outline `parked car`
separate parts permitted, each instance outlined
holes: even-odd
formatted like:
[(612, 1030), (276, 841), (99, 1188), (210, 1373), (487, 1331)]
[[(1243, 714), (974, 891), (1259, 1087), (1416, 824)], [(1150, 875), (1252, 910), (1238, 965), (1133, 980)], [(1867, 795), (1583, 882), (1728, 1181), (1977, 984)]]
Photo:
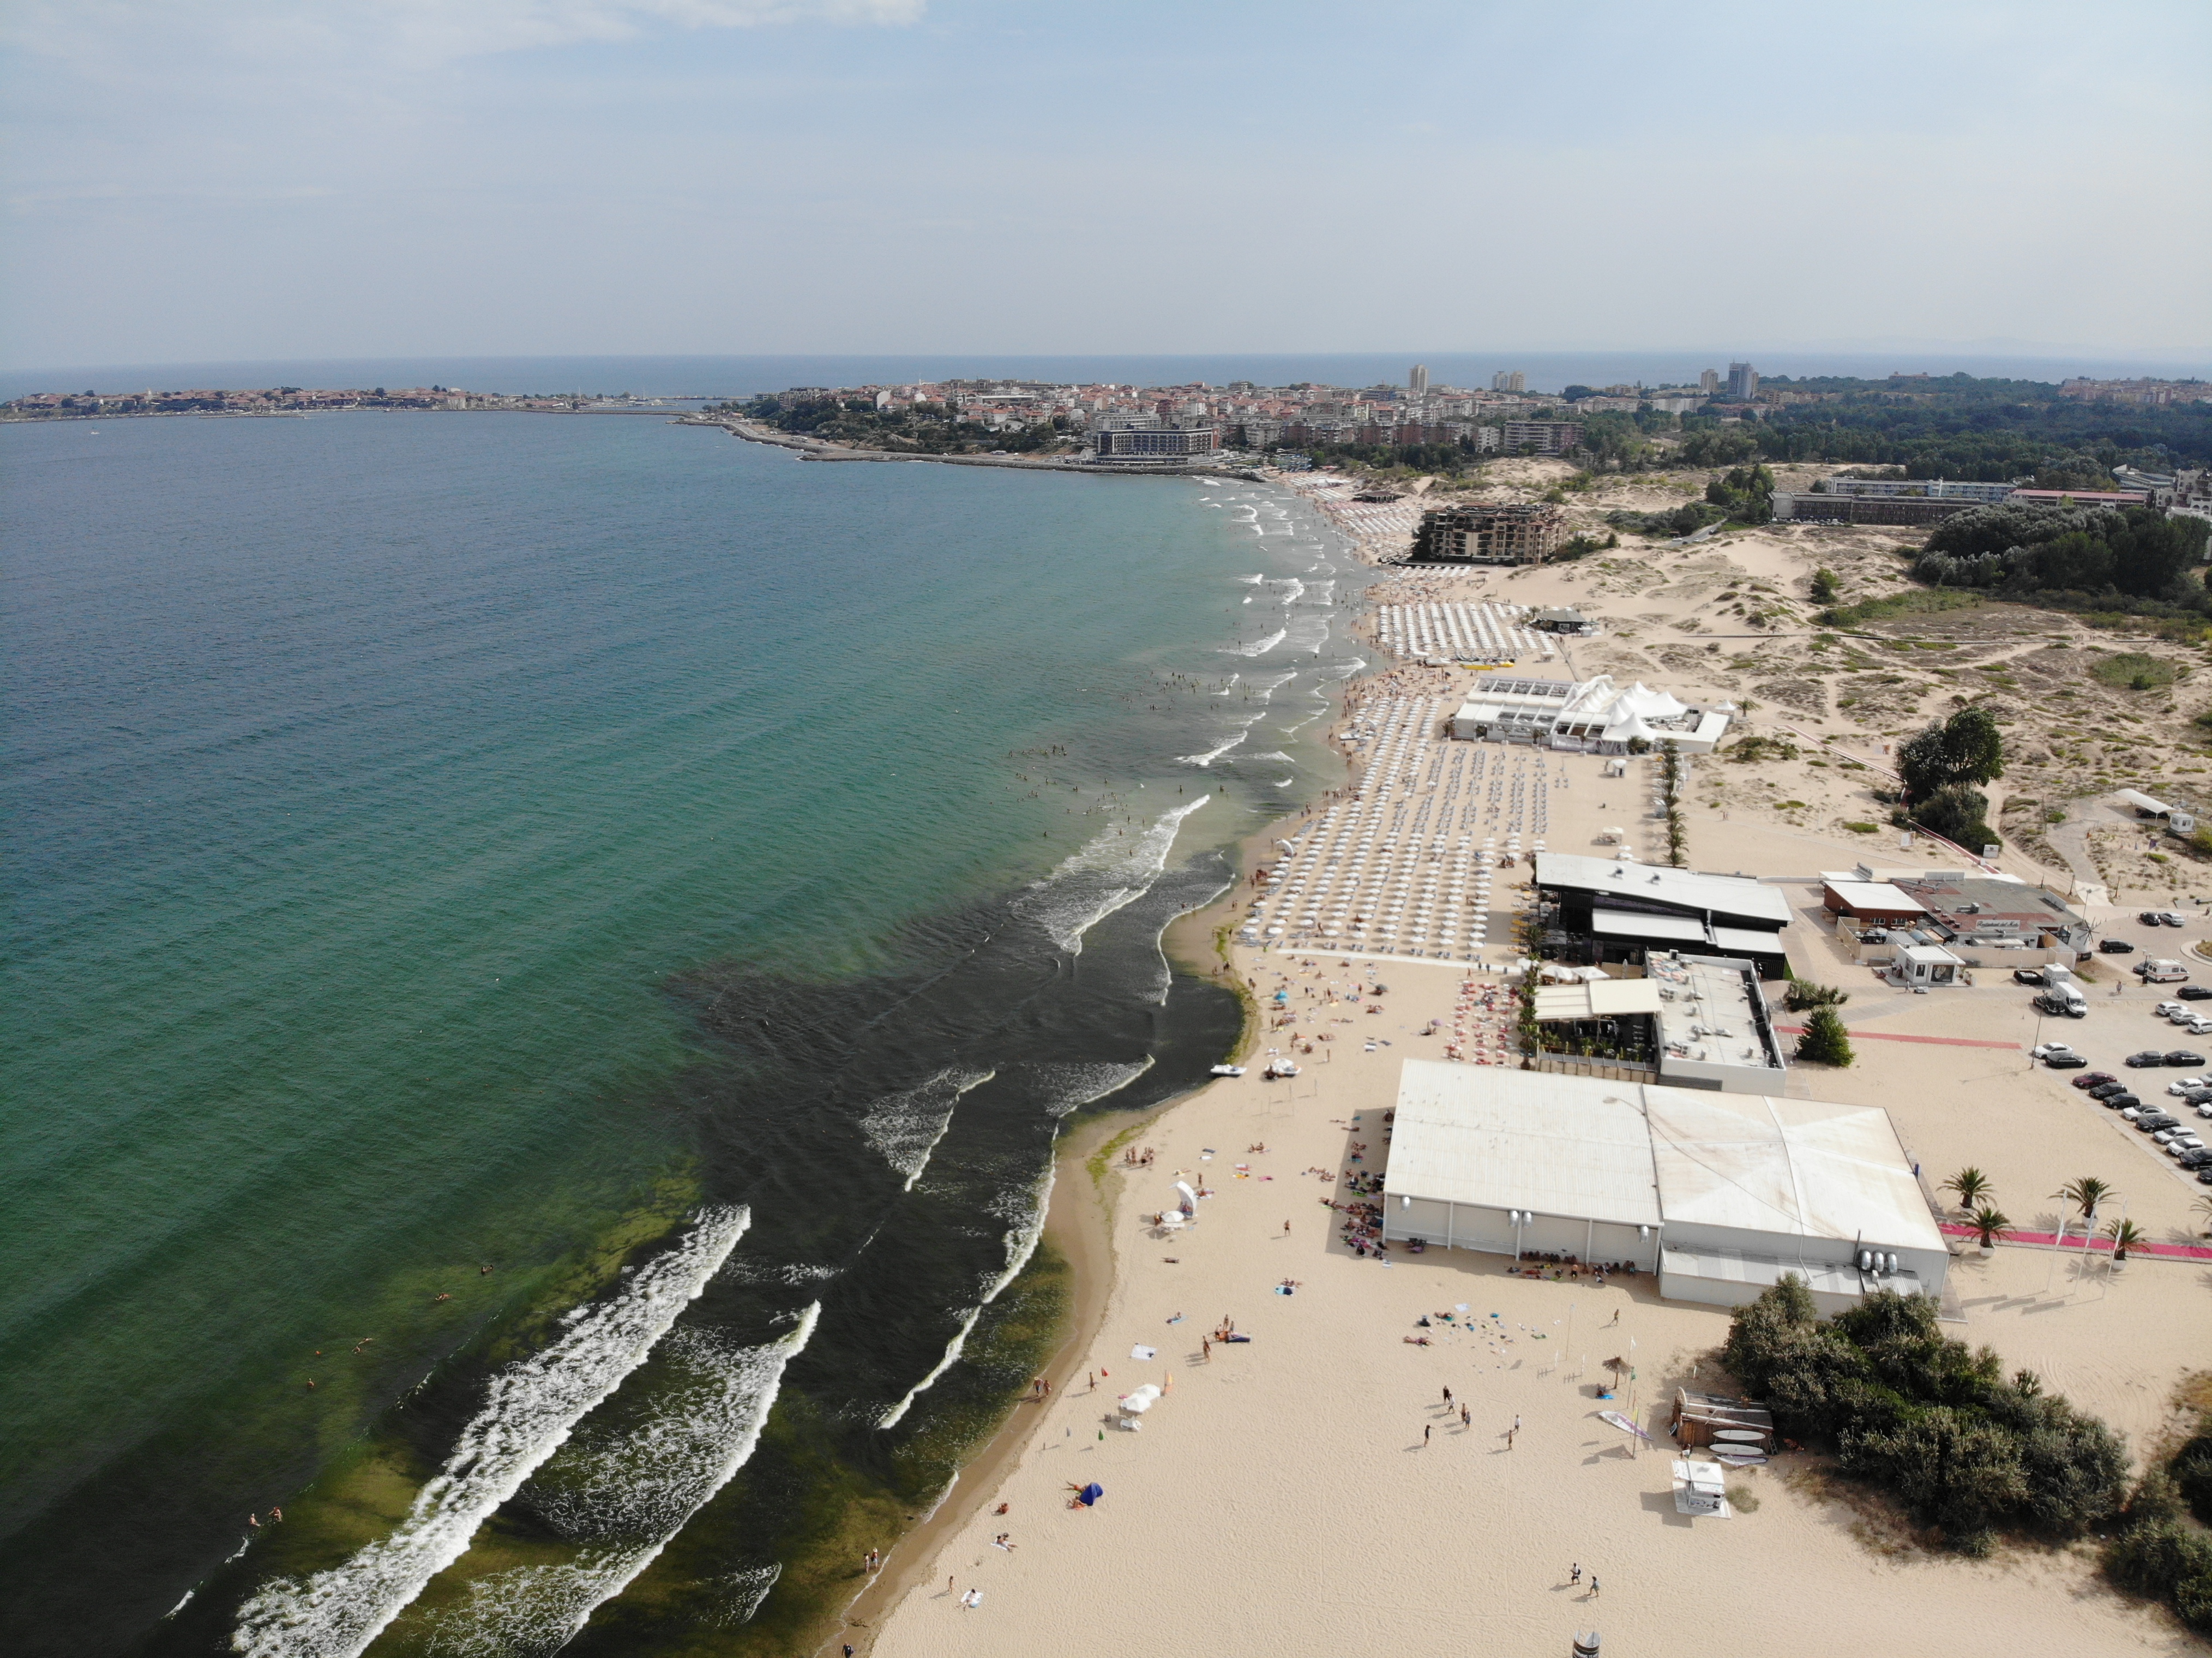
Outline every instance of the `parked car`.
[(2212, 999), (2212, 987), (2208, 987), (2191, 984), (2185, 986), (2176, 993), (2179, 999), (2188, 1001)]
[(2184, 1077), (2168, 1084), (2164, 1092), (2176, 1097), (2184, 1097), (2207, 1086), (2205, 1078), (2197, 1076)]
[(2129, 1092), (2130, 1085), (2115, 1078), (2107, 1078), (2106, 1081), (2093, 1085), (2088, 1090), (2092, 1096), (2101, 1101), (2115, 1094)]
[(2160, 1129), (2178, 1127), (2178, 1120), (2166, 1114), (2152, 1108), (2137, 1113), (2133, 1121), (2137, 1132), (2150, 1134)]
[(2154, 1016), (2170, 1019), (2178, 1015), (2185, 1016), (2191, 1011), (2185, 1004), (2175, 1000), (2167, 1000), (2155, 1004), (2153, 1011)]
[(2201, 1066), (2207, 1062), (2204, 1055), (2187, 1050), (2173, 1050), (2164, 1055), (2164, 1064), (2172, 1066)]
[(2123, 1063), (2129, 1068), (2148, 1068), (2163, 1066), (2166, 1062), (2164, 1054), (2157, 1051), (2143, 1051), (2128, 1056)]
[(2193, 1169), (2212, 1164), (2212, 1148), (2200, 1147), (2180, 1152), (2177, 1159), (2184, 1169)]
[(2136, 950), (2135, 944), (2124, 939), (2108, 938), (2100, 942), (2097, 947), (2100, 953), (2116, 955), (2134, 953)]
[(2101, 1102), (2106, 1108), (2120, 1111), (2124, 1115), (2131, 1111), (2139, 1111), (2143, 1102), (2134, 1094), (2124, 1091), (2119, 1093), (2105, 1096)]
[(2166, 926), (2179, 928), (2185, 926), (2187, 919), (2179, 912), (2169, 910), (2157, 913), (2159, 922)]
[(2072, 1086), (2079, 1090), (2089, 1090), (2118, 1080), (2112, 1074), (2100, 1071), (2089, 1071), (2081, 1077), (2072, 1079)]
[(2212, 1164), (2196, 1169), (2196, 1178), (2199, 1183), (2212, 1186)]
[(2191, 1151), (2203, 1149), (2203, 1143), (2198, 1136), (2185, 1132), (2171, 1136), (2164, 1143), (2164, 1149), (2168, 1156), (2179, 1160)]
[(2078, 1069), (2087, 1066), (2086, 1057), (2069, 1052), (2045, 1056), (2044, 1062), (2048, 1069)]
[(2021, 985), (2041, 986), (2045, 982), (2045, 976), (2041, 969), (2023, 968), (2012, 970), (2014, 981)]
[(2049, 1042), (2037, 1045), (2030, 1050), (2032, 1057), (2046, 1060), (2055, 1056), (2071, 1056), (2076, 1052), (2069, 1045), (2060, 1042)]
[(2138, 912), (2137, 920), (2138, 923), (2144, 926), (2155, 927), (2163, 925), (2160, 913), (2153, 911)]

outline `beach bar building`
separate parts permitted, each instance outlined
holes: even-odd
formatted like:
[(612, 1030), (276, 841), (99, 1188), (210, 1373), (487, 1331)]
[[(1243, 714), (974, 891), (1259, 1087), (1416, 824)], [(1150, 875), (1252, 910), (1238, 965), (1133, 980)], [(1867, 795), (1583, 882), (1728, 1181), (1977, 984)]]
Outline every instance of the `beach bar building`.
[(1727, 1307), (1749, 1302), (1789, 1272), (1802, 1277), (1824, 1314), (1843, 1309), (1873, 1291), (1942, 1292), (1950, 1257), (1929, 1203), (1885, 1110), (1865, 1107), (1413, 1060), (1402, 1066), (1386, 1182), (1384, 1236), (1511, 1255), (1551, 1255), (1595, 1263), (1628, 1263), (1656, 1275), (1662, 1297)]
[(1540, 905), (1551, 925), (1546, 946), (1565, 957), (1582, 957), (1592, 963), (1642, 963), (1652, 951), (1687, 952), (1702, 957), (1740, 958), (1752, 963), (1761, 978), (1782, 977), (1787, 957), (1781, 933), (1793, 918), (1788, 900), (1778, 888), (1751, 878), (1703, 872), (1545, 851), (1535, 855), (1534, 877)]

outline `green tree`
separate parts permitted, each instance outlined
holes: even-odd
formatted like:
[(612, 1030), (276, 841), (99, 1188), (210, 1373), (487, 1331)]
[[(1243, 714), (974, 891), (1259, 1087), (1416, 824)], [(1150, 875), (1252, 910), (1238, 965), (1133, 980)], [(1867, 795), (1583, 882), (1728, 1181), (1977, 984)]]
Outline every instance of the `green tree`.
[(1844, 1024), (1832, 1008), (1824, 1006), (1814, 1009), (1809, 1014), (1795, 1054), (1797, 1060), (1845, 1067), (1852, 1064), (1855, 1056)]
[(1988, 709), (1977, 706), (1960, 710), (1947, 720), (1935, 722), (1899, 745), (1898, 768), (1909, 798), (1918, 800), (1947, 786), (1989, 782), (2004, 774), (2002, 735)]
[(1810, 596), (1817, 604), (1833, 604), (1841, 595), (1837, 579), (1832, 571), (1824, 567), (1817, 569), (1811, 579)]
[(1969, 1166), (1962, 1169), (1942, 1183), (1942, 1188), (1955, 1193), (1962, 1209), (1971, 1211), (1990, 1192), (1990, 1187), (1987, 1176), (1978, 1167)]
[(1763, 464), (1733, 468), (1723, 477), (1712, 480), (1706, 488), (1705, 501), (1725, 509), (1729, 517), (1751, 525), (1769, 522), (1772, 514), (1771, 498), (1776, 487), (1772, 474)]
[(2114, 1244), (2113, 1259), (2116, 1262), (2125, 1260), (2130, 1249), (2147, 1241), (2147, 1236), (2132, 1220), (2123, 1218), (2108, 1223), (2103, 1230)]
[(1993, 1205), (1984, 1203), (1973, 1208), (1970, 1218), (1982, 1248), (1990, 1248), (2011, 1226), (2008, 1217)]
[(2000, 839), (1987, 822), (1988, 798), (1979, 791), (1958, 783), (1937, 788), (1910, 810), (1912, 821), (1928, 831), (1973, 852)]
[(2116, 1190), (2106, 1182), (2096, 1177), (2081, 1177), (2063, 1185), (2055, 1196), (2075, 1206), (2080, 1215), (2085, 1218), (2094, 1214), (2108, 1200), (2117, 1195)]

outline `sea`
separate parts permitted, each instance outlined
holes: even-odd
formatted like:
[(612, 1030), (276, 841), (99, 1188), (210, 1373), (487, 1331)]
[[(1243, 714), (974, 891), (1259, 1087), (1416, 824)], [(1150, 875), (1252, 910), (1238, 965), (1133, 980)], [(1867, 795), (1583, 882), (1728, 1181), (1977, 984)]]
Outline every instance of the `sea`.
[[(1225, 849), (1340, 775), (1322, 739), (1339, 688), (1364, 665), (1348, 628), (1370, 575), (1303, 501), (1267, 484), (809, 462), (659, 414), (379, 414), (52, 422), (0, 427), (5, 597), (0, 799), (9, 908), (0, 1106), (0, 1651), (31, 1655), (780, 1652), (856, 1585), (854, 1562), (934, 1504), (1060, 1325), (1068, 1270), (1039, 1239), (1058, 1139), (1088, 1113), (1134, 1111), (1192, 1087), (1238, 1038), (1238, 999), (1164, 957), (1162, 929), (1231, 880)], [(782, 377), (756, 363), (751, 383), (616, 373), (601, 389), (727, 395)]]

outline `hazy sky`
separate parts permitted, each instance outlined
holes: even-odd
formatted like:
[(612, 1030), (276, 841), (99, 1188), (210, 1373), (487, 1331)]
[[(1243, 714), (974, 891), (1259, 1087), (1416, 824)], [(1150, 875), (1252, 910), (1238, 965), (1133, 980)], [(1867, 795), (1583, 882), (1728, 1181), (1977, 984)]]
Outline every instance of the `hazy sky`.
[(1375, 3), (1162, 0), (14, 0), (7, 7), (8, 210), (0, 362), (10, 367), (398, 354), (1392, 350), (2012, 344), (2202, 357), (2212, 341), (2212, 100), (2204, 89), (2212, 9), (2203, 0), (2099, 4)]

